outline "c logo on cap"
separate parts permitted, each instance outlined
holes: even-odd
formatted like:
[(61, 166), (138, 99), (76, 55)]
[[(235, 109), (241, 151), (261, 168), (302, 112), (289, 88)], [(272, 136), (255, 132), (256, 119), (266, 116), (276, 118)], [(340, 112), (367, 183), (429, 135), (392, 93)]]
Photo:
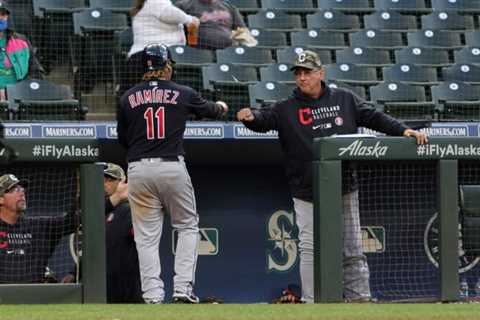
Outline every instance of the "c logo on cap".
[(304, 61), (305, 63), (306, 59), (307, 55), (304, 53), (300, 53), (298, 56), (298, 61), (303, 63)]

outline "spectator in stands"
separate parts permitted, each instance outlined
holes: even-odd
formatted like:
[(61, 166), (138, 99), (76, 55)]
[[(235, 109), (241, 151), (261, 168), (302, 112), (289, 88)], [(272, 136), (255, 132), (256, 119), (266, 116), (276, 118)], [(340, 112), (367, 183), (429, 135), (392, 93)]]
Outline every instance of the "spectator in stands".
[(119, 166), (112, 163), (107, 163), (104, 169), (105, 213), (106, 248), (107, 284), (107, 303), (143, 303), (140, 278), (138, 256), (134, 240), (131, 213), (128, 201), (128, 187), (124, 170)]
[(0, 177), (0, 283), (33, 283), (52, 282), (46, 278), (46, 269), (49, 258), (63, 236), (75, 232), (78, 222), (78, 214), (71, 212), (64, 216), (45, 216), (27, 217), (23, 215), (27, 207), (25, 191), (24, 187), (26, 182), (20, 180), (12, 174), (5, 174)]
[[(425, 134), (408, 128), (402, 123), (379, 111), (348, 90), (330, 88), (324, 83), (325, 72), (317, 53), (307, 50), (297, 56), (291, 69), (294, 73), (297, 87), (290, 98), (278, 102), (271, 106), (255, 110), (248, 108), (241, 109), (237, 114), (237, 119), (250, 129), (259, 132), (266, 132), (270, 130), (278, 130), (280, 142), (286, 157), (286, 171), (292, 194), (297, 226), (299, 230), (300, 268), (303, 301), (311, 303), (314, 299), (313, 238), (313, 179), (312, 175), (313, 145), (313, 138), (329, 136), (336, 134), (356, 134), (359, 127), (365, 127), (391, 135), (399, 136), (414, 137), (419, 145), (428, 142)], [(345, 165), (343, 175), (344, 261), (344, 296), (347, 302), (360, 302), (369, 301), (371, 297), (369, 282), (369, 268), (362, 248), (358, 196), (358, 183), (353, 165)]]
[[(243, 39), (249, 36), (248, 30), (237, 8), (227, 1), (219, 0), (180, 0), (174, 4), (187, 13), (195, 16), (200, 19), (200, 25), (198, 33), (198, 42), (197, 47), (211, 49), (222, 49), (231, 46), (234, 40), (231, 38)], [(240, 43), (256, 45), (256, 40), (250, 36), (247, 41), (241, 39)]]
[(10, 10), (6, 2), (0, 0), (0, 84), (0, 88), (5, 88), (8, 84), (13, 84), (26, 78), (34, 78), (39, 79), (43, 78), (44, 71), (37, 59), (33, 48), (29, 41), (22, 35), (15, 32), (10, 28), (9, 23)]
[(128, 59), (125, 70), (122, 71), (122, 83), (119, 92), (119, 97), (125, 91), (140, 81), (144, 73), (144, 69), (141, 60), (142, 53), (145, 46), (151, 43), (162, 43), (168, 46), (179, 45), (186, 45), (186, 40), (183, 26), (198, 28), (200, 22), (198, 18), (187, 14), (172, 4), (170, 0), (135, 0), (135, 4), (130, 13), (132, 17), (133, 44), (128, 54)]

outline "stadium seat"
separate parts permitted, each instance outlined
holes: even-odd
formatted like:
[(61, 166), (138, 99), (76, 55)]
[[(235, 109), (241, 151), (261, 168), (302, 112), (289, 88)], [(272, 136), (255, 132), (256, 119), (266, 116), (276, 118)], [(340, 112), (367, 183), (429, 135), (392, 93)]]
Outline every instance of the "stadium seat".
[(132, 29), (130, 26), (129, 28), (122, 30), (114, 32), (113, 49), (112, 53), (113, 73), (113, 80), (115, 91), (116, 92), (120, 91), (119, 90), (121, 76), (122, 78), (128, 70), (126, 65), (127, 61), (128, 53), (133, 43), (133, 34)]
[(465, 42), (466, 46), (475, 47), (480, 47), (480, 31), (468, 31), (470, 32), (465, 32)]
[(373, 85), (378, 83), (379, 81), (377, 74), (376, 68), (374, 67), (359, 66), (354, 64), (344, 63), (338, 63), (336, 64), (329, 64), (324, 66), (325, 70), (325, 79), (330, 81), (331, 80), (345, 82), (350, 84), (367, 85)]
[(202, 67), (214, 63), (214, 52), (210, 50), (195, 48), (194, 47), (178, 45), (169, 47), (173, 60), (176, 62), (173, 80), (181, 84), (187, 85), (198, 91), (203, 88), (202, 83), (200, 80), (202, 75)]
[(438, 83), (437, 70), (432, 67), (420, 66), (412, 64), (394, 64), (396, 65), (385, 67), (383, 69), (383, 80), (393, 82), (397, 81), (413, 85), (432, 85)]
[(418, 29), (417, 24), (417, 20), (416, 16), (412, 15), (408, 15), (402, 14), (394, 10), (380, 10), (370, 14), (364, 16), (365, 29), (381, 30), (385, 31), (404, 32), (412, 31)]
[(213, 91), (220, 86), (243, 86), (250, 83), (257, 82), (258, 80), (256, 68), (252, 66), (243, 66), (227, 63), (218, 63), (207, 66), (203, 66), (202, 69), (203, 89)]
[(130, 0), (89, 0), (90, 8), (101, 8), (109, 10), (113, 12), (119, 13), (123, 13), (128, 14), (128, 13), (131, 9), (134, 3)]
[(291, 65), (282, 63), (273, 64), (259, 68), (260, 74), (260, 81), (277, 81), (283, 83), (291, 84), (295, 83), (295, 77), (293, 73), (290, 69)]
[(216, 59), (218, 63), (230, 63), (244, 65), (258, 66), (272, 63), (274, 62), (271, 51), (267, 49), (258, 48), (252, 47), (247, 47), (239, 46), (237, 47), (229, 47), (225, 49), (219, 50), (216, 51)]
[(228, 119), (234, 119), (235, 113), (241, 108), (248, 106), (249, 104), (248, 84), (257, 82), (258, 80), (256, 68), (251, 66), (242, 66), (226, 63), (219, 63), (202, 67), (203, 91), (204, 96), (208, 98), (225, 101), (229, 106)]
[(81, 106), (78, 100), (73, 98), (73, 94), (69, 87), (44, 80), (25, 80), (15, 84), (7, 86), (7, 96), (9, 107), (13, 120), (84, 120), (87, 109)]
[(465, 47), (457, 51), (456, 49), (454, 52), (454, 62), (457, 63), (465, 63), (480, 64), (480, 47)]
[(316, 9), (313, 4), (313, 0), (297, 0), (293, 1), (277, 0), (260, 0), (262, 8), (267, 9), (277, 9), (284, 10), (288, 12), (296, 12), (300, 13), (305, 12), (314, 12)]
[(451, 64), (448, 51), (444, 50), (437, 50), (433, 48), (413, 47), (407, 47), (395, 51), (395, 62), (404, 64), (406, 63), (410, 63), (418, 65), (422, 65), (436, 67), (440, 67), (445, 66)]
[(248, 26), (251, 29), (255, 28), (258, 29), (262, 29), (279, 30), (288, 31), (301, 30), (302, 26), (301, 17), (298, 15), (288, 14), (281, 10), (273, 10), (263, 9), (255, 14), (251, 14), (247, 16)]
[(427, 7), (425, 0), (374, 0), (374, 7), (378, 10), (396, 10), (400, 12), (414, 14), (423, 14), (431, 12), (431, 8)]
[(415, 86), (406, 84), (399, 82), (394, 82), (386, 81), (374, 86), (370, 87), (370, 96), (373, 103), (375, 103), (378, 109), (396, 118), (403, 119), (416, 120), (435, 119), (435, 103), (426, 100), (425, 88), (422, 86)]
[(383, 66), (392, 64), (389, 50), (376, 49), (372, 48), (350, 47), (345, 49), (336, 51), (336, 63), (349, 63), (358, 65), (377, 66)]
[(462, 63), (457, 63), (447, 67), (442, 68), (442, 76), (444, 81), (455, 82), (464, 82), (464, 83), (480, 85), (480, 66), (472, 64)]
[(383, 49), (393, 49), (400, 48), (405, 46), (402, 39), (402, 35), (397, 32), (393, 32), (378, 30), (370, 29), (367, 29), (352, 33), (349, 34), (350, 46), (359, 47), (365, 47)]
[(289, 97), (292, 91), (292, 87), (278, 82), (273, 82), (268, 81), (266, 82), (262, 81), (255, 84), (249, 85), (249, 92), (250, 106), (253, 107), (264, 106)]
[(307, 49), (316, 52), (319, 56), (322, 64), (328, 64), (332, 63), (332, 58), (330, 50), (321, 50), (308, 48), (304, 46), (291, 46), (281, 49), (276, 49), (276, 59), (277, 63), (290, 64), (297, 58), (298, 54)]
[(90, 9), (73, 13), (74, 35), (70, 43), (71, 49), (71, 58), (74, 74), (74, 91), (77, 97), (81, 91), (88, 92), (92, 89), (97, 81), (108, 80), (112, 79), (112, 49), (115, 43), (114, 32), (127, 29), (127, 19), (126, 15), (112, 12), (108, 10), (100, 9)]
[(55, 60), (63, 60), (68, 57), (69, 53), (67, 44), (73, 33), (73, 24), (72, 13), (81, 10), (85, 9), (87, 5), (85, 0), (33, 0), (34, 28), (33, 42), (38, 46), (39, 50), (38, 55), (41, 62), (47, 71), (50, 71), (53, 67)]
[(448, 0), (430, 0), (431, 2), (432, 9), (437, 11), (452, 10), (456, 11), (460, 13), (465, 13), (480, 14), (480, 1), (476, 0), (454, 0), (456, 1)]
[(414, 32), (410, 32), (407, 34), (408, 44), (410, 46), (414, 46), (431, 48), (440, 49), (453, 49), (460, 48), (463, 46), (460, 33), (453, 32), (442, 30), (419, 30)]
[(430, 14), (421, 16), (422, 29), (431, 30), (440, 30), (457, 31), (474, 30), (474, 21), (473, 16), (461, 15), (453, 11), (435, 11)]
[(251, 35), (258, 41), (257, 48), (261, 48), (272, 49), (282, 48), (287, 46), (287, 36), (285, 32), (281, 31), (276, 31), (260, 29), (250, 29)]
[(432, 100), (438, 105), (441, 119), (448, 120), (480, 120), (480, 87), (460, 82), (450, 82), (446, 81), (431, 87), (432, 95)]
[(347, 1), (329, 0), (318, 0), (318, 8), (328, 10), (338, 10), (351, 13), (368, 13), (376, 10), (370, 6), (369, 0), (351, 0)]
[(328, 49), (333, 50), (346, 48), (347, 44), (345, 40), (344, 34), (340, 32), (334, 32), (324, 31), (320, 29), (309, 29), (311, 30), (306, 30), (294, 32), (291, 33), (291, 46), (314, 48), (319, 49)]
[(343, 82), (334, 81), (330, 79), (327, 83), (327, 85), (331, 88), (342, 88), (347, 89), (351, 91), (360, 97), (365, 100), (369, 99), (366, 88), (362, 86), (352, 86)]
[(356, 15), (349, 15), (345, 14), (341, 11), (335, 10), (320, 10), (313, 14), (307, 14), (306, 19), (307, 29), (320, 29), (324, 31), (329, 30), (347, 32), (351, 32), (356, 31), (360, 29), (360, 18)]
[(259, 4), (258, 4), (257, 0), (229, 0), (229, 2), (235, 6), (242, 13), (254, 13), (260, 10)]

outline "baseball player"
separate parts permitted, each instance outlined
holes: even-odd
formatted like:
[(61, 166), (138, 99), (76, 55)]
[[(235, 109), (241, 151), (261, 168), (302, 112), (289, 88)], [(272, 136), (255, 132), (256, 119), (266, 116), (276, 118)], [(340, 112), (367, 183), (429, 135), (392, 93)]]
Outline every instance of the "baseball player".
[[(252, 131), (265, 132), (278, 129), (280, 142), (286, 158), (286, 172), (293, 198), (297, 226), (299, 230), (300, 268), (303, 302), (314, 302), (313, 274), (313, 199), (312, 182), (313, 138), (328, 136), (335, 134), (348, 134), (357, 133), (359, 127), (365, 127), (391, 135), (414, 137), (421, 144), (428, 142), (425, 134), (411, 129), (389, 116), (378, 111), (350, 91), (340, 88), (336, 89), (330, 88), (324, 82), (324, 70), (317, 54), (308, 50), (298, 55), (291, 69), (294, 73), (297, 87), (290, 98), (276, 103), (271, 107), (258, 110), (247, 108), (241, 109), (237, 114), (237, 119)], [(344, 173), (343, 207), (344, 211), (344, 295), (347, 301), (368, 301), (371, 295), (369, 285), (369, 270), (362, 248), (358, 200), (358, 185), (353, 168), (345, 168)]]
[(159, 246), (165, 212), (170, 213), (172, 226), (178, 233), (174, 270), (175, 270), (173, 299), (173, 303), (198, 303), (199, 299), (193, 292), (199, 240), (198, 218), (193, 187), (184, 161), (183, 136), (188, 115), (192, 114), (198, 117), (218, 118), (228, 111), (228, 106), (223, 102), (210, 102), (203, 99), (195, 90), (171, 81), (174, 64), (167, 47), (162, 44), (151, 44), (145, 47), (142, 60), (145, 68), (144, 81), (125, 92), (121, 98), (119, 111), (117, 116), (118, 124), (117, 129), (119, 142), (127, 149), (128, 173), (129, 181), (128, 196), (132, 211), (135, 240), (139, 256), (140, 269), (143, 297), (146, 303), (162, 303), (164, 299), (164, 284), (160, 277), (161, 270), (159, 254)]

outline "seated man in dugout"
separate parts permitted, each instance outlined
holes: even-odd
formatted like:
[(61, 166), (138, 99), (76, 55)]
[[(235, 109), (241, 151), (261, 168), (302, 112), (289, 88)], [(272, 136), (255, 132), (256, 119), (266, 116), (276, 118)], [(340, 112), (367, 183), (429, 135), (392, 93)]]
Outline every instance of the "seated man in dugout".
[(43, 79), (44, 71), (34, 54), (34, 50), (30, 42), (24, 36), (13, 31), (9, 23), (10, 11), (7, 2), (0, 0), (0, 100), (5, 100), (5, 89), (7, 85), (12, 84), (27, 78)]
[(32, 217), (23, 215), (27, 207), (25, 186), (27, 182), (19, 179), (13, 174), (5, 174), (0, 177), (0, 283), (35, 283), (52, 282), (46, 275), (48, 261), (62, 237), (75, 232), (78, 224), (78, 216), (75, 212), (71, 212), (64, 216), (38, 216)]

